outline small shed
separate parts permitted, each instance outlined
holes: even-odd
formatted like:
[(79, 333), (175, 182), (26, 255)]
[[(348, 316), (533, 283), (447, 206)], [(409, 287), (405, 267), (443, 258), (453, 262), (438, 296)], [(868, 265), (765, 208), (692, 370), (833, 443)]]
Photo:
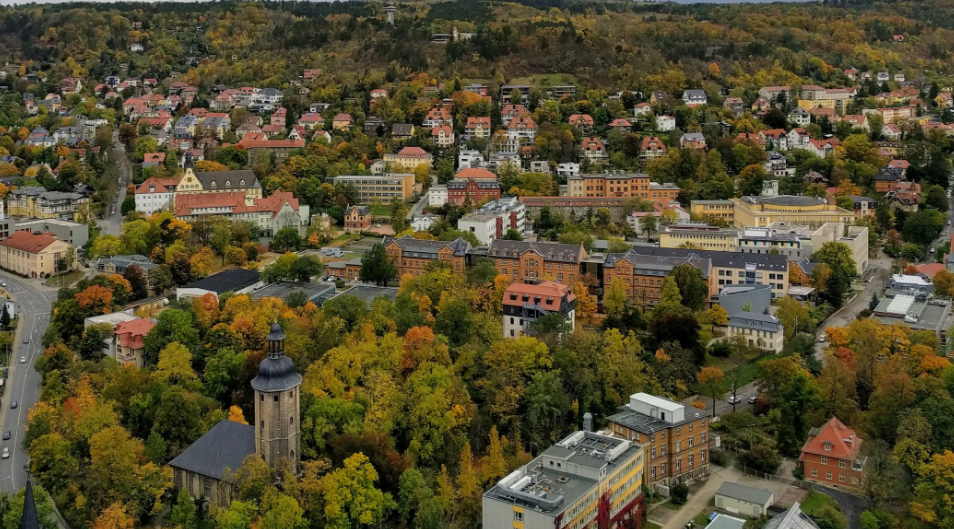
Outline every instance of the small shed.
[(729, 482), (725, 482), (720, 486), (715, 495), (716, 508), (735, 514), (751, 518), (757, 518), (767, 515), (768, 509), (774, 502), (774, 494), (766, 490)]
[(714, 517), (710, 518), (710, 522), (706, 527), (706, 529), (743, 529), (746, 520), (736, 518), (722, 514), (716, 514)]

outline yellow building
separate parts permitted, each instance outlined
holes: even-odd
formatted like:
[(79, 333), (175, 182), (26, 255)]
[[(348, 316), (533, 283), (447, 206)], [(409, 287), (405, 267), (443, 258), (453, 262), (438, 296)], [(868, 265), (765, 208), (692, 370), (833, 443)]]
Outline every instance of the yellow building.
[(809, 111), (815, 108), (837, 109), (839, 105), (839, 101), (832, 99), (813, 100), (801, 99), (797, 101), (799, 107)]
[(385, 204), (389, 203), (392, 198), (398, 198), (403, 201), (409, 201), (414, 193), (415, 174), (409, 173), (390, 173), (381, 175), (346, 175), (334, 177), (334, 184), (350, 184), (356, 187), (362, 204), (371, 204), (376, 199)]
[(730, 200), (692, 200), (690, 206), (690, 213), (694, 219), (702, 220), (708, 217), (722, 219), (730, 225), (734, 224), (734, 216), (735, 204)]
[(23, 276), (33, 278), (45, 278), (74, 269), (77, 263), (75, 247), (68, 243), (59, 240), (49, 232), (35, 234), (26, 230), (14, 232), (10, 237), (0, 242), (0, 267)]
[(660, 230), (658, 237), (660, 248), (687, 248), (731, 252), (736, 251), (738, 244), (738, 231), (734, 229), (728, 229), (697, 223), (671, 225)]
[(537, 529), (594, 527), (602, 505), (606, 506), (607, 527), (615, 527), (627, 514), (635, 515), (643, 501), (642, 493), (644, 454), (642, 446), (629, 440), (589, 431), (578, 431), (543, 451), (538, 457), (499, 481), (483, 495), (482, 507), (483, 527), (498, 529)]
[(841, 222), (851, 225), (854, 221), (854, 212), (841, 208), (823, 199), (805, 196), (779, 196), (777, 197), (745, 197), (741, 199), (732, 199), (734, 206), (734, 225), (739, 228), (750, 227), (764, 227), (775, 222), (786, 222), (792, 225), (806, 225), (812, 227), (819, 227), (828, 222)]
[(58, 219), (79, 222), (85, 222), (88, 217), (89, 199), (77, 193), (49, 191), (41, 187), (23, 187), (11, 191), (8, 196), (7, 213), (11, 216), (42, 219)]
[(244, 192), (246, 205), (253, 205), (255, 199), (262, 199), (262, 188), (259, 181), (252, 170), (205, 172), (194, 172), (192, 168), (187, 168), (175, 189), (175, 196), (190, 194), (209, 193)]

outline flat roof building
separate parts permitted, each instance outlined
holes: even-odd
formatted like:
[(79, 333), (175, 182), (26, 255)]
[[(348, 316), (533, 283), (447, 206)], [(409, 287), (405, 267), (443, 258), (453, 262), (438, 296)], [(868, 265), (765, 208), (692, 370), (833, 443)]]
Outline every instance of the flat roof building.
[(589, 527), (598, 516), (606, 516), (607, 527), (612, 527), (627, 516), (636, 515), (643, 500), (641, 489), (643, 478), (643, 447), (628, 440), (588, 431), (578, 431), (545, 450), (536, 458), (499, 481), (484, 494), (482, 504), (484, 528), (552, 529), (556, 527)]
[(364, 204), (371, 204), (376, 198), (385, 204), (393, 198), (398, 198), (403, 201), (407, 201), (413, 196), (415, 176), (413, 173), (390, 173), (381, 175), (347, 175), (337, 176), (332, 179), (334, 184), (344, 183), (354, 185), (359, 194), (359, 200)]
[(237, 269), (228, 269), (179, 288), (176, 292), (178, 299), (183, 299), (195, 297), (201, 297), (209, 293), (219, 296), (228, 292), (239, 294), (249, 293), (260, 284), (260, 274), (257, 270)]
[(258, 300), (267, 297), (278, 298), (287, 301), (289, 296), (294, 293), (303, 292), (306, 296), (308, 301), (320, 306), (325, 300), (330, 299), (335, 296), (335, 285), (332, 283), (314, 283), (283, 281), (272, 283), (257, 289), (252, 292), (252, 300)]

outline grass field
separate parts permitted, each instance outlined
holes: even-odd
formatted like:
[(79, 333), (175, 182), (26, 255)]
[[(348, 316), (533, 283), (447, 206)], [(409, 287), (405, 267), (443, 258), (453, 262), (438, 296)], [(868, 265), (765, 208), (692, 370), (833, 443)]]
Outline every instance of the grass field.
[[(780, 358), (780, 355), (768, 355), (760, 357), (756, 354), (748, 358), (748, 362), (741, 367), (733, 368), (734, 362), (731, 358), (724, 359), (716, 357), (708, 356), (706, 365), (717, 367), (721, 369), (727, 374), (735, 369), (741, 370), (741, 375), (738, 384), (740, 387), (750, 383), (757, 379), (760, 374), (760, 370), (759, 363), (768, 360)], [(731, 390), (731, 385), (726, 375), (726, 391)]]
[(840, 512), (841, 510), (836, 501), (829, 496), (817, 491), (812, 490), (801, 504), (801, 510), (806, 513), (811, 515), (816, 510), (824, 506), (831, 506)]
[(68, 287), (75, 283), (84, 277), (86, 273), (81, 270), (73, 270), (73, 271), (60, 275), (52, 277), (45, 282), (46, 285), (61, 288)]
[(375, 205), (370, 206), (372, 216), (383, 216), (390, 217), (391, 213), (391, 208), (389, 204), (387, 205), (379, 205), (375, 206)]
[(571, 74), (550, 73), (552, 74), (538, 74), (525, 77), (515, 78), (509, 81), (509, 84), (518, 84), (541, 88), (545, 88), (554, 86), (575, 84), (576, 80), (575, 76)]

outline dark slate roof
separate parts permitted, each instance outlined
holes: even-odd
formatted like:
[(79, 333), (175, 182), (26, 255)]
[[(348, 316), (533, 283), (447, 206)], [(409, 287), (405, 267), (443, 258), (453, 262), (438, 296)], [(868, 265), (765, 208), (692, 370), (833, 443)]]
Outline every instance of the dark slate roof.
[(395, 124), (392, 128), (392, 134), (402, 136), (408, 136), (412, 135), (414, 126), (411, 124)]
[(611, 422), (648, 435), (658, 431), (677, 426), (706, 417), (712, 415), (704, 410), (699, 410), (695, 408), (687, 408), (685, 421), (674, 423), (667, 422), (639, 412), (634, 411), (626, 405), (619, 407), (619, 412), (606, 418)]
[[(234, 171), (200, 172), (195, 173), (196, 178), (199, 180), (205, 190), (209, 190), (213, 189), (220, 190), (230, 188), (225, 184), (228, 180), (232, 189), (243, 188), (240, 183), (243, 179), (246, 182), (244, 188), (260, 188), (261, 186), (253, 171), (249, 170), (238, 170)], [(214, 187), (211, 185), (215, 183)]]
[(226, 468), (232, 472), (237, 471), (247, 455), (255, 453), (255, 431), (253, 426), (226, 420), (221, 420), (194, 443), (168, 464), (172, 467), (182, 469), (219, 480), (224, 480)]
[(529, 251), (534, 251), (549, 261), (557, 261), (577, 263), (583, 258), (585, 251), (581, 245), (540, 242), (497, 240), (492, 240), (486, 255), (496, 258), (500, 257), (515, 258)]
[(452, 180), (447, 183), (447, 189), (466, 189), (468, 185), (471, 181), (475, 183), (478, 189), (499, 189), (500, 185), (497, 181), (467, 180), (462, 179), (460, 180)]
[(635, 246), (631, 251), (645, 255), (680, 257), (687, 257), (691, 255), (695, 255), (704, 259), (710, 259), (715, 268), (744, 268), (746, 264), (755, 264), (758, 270), (786, 271), (788, 267), (788, 261), (786, 257), (780, 255), (728, 252), (692, 249), (651, 247), (645, 246)]
[(642, 254), (633, 250), (629, 250), (625, 253), (612, 253), (608, 254), (604, 263), (604, 268), (615, 268), (616, 263), (621, 260), (625, 260), (634, 266), (635, 271), (642, 275), (655, 275), (666, 276), (676, 267), (688, 264), (701, 271), (704, 278), (709, 278), (712, 264), (709, 258), (693, 254), (682, 256), (667, 256)]
[(754, 504), (760, 505), (764, 505), (770, 501), (773, 497), (773, 493), (760, 488), (756, 488), (730, 482), (724, 482), (717, 491), (716, 494)]
[(350, 213), (353, 210), (357, 210), (358, 214), (361, 215), (368, 215), (370, 212), (370, 207), (366, 206), (350, 206), (347, 211), (346, 214)]
[(901, 179), (903, 171), (899, 168), (891, 167), (884, 167), (874, 176), (874, 180), (889, 181), (896, 181)]
[(219, 294), (244, 288), (258, 281), (260, 277), (260, 272), (256, 270), (236, 269), (228, 269), (180, 288), (192, 288), (206, 290)]
[(450, 241), (434, 241), (415, 239), (408, 234), (400, 238), (385, 237), (383, 243), (385, 247), (393, 241), (401, 247), (403, 251), (427, 253), (436, 253), (441, 249), (447, 247), (452, 248), (455, 256), (465, 256), (470, 247), (470, 243), (460, 238)]
[(21, 529), (39, 529), (40, 527), (37, 514), (33, 489), (32, 482), (28, 479), (26, 487), (23, 511), (20, 525)]

